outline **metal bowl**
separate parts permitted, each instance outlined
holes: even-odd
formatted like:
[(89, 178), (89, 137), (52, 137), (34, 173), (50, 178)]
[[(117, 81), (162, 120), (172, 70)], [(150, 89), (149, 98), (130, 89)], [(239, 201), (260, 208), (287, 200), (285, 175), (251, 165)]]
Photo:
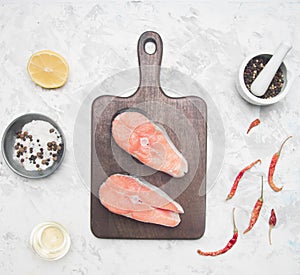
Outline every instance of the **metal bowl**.
[[(44, 115), (36, 113), (30, 113), (19, 117), (12, 121), (6, 129), (3, 136), (2, 141), (2, 153), (5, 160), (10, 169), (19, 175), (28, 178), (34, 179), (43, 178), (48, 176), (52, 174), (61, 164), (64, 158), (66, 145), (65, 141), (65, 137), (60, 127), (56, 123), (55, 121)], [(58, 130), (61, 136), (62, 142), (62, 150), (58, 154), (58, 158), (56, 162), (54, 162), (52, 166), (40, 171), (28, 171), (18, 162), (14, 158), (15, 151), (14, 146), (17, 132), (22, 130), (23, 126), (34, 120), (40, 120), (45, 121), (49, 123)]]

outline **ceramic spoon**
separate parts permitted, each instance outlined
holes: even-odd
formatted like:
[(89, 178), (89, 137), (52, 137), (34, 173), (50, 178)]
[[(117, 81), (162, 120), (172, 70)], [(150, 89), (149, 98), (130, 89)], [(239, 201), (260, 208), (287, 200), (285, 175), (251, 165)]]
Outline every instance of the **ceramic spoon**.
[(277, 49), (274, 54), (266, 65), (253, 82), (251, 86), (251, 91), (254, 95), (258, 96), (262, 96), (267, 90), (270, 84), (278, 69), (283, 61), (283, 60), (292, 47), (292, 45), (288, 42), (282, 42)]

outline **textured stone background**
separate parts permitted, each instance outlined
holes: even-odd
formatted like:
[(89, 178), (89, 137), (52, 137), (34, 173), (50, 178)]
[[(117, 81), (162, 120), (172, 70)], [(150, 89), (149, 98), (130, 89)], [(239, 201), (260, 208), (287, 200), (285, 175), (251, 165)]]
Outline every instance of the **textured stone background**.
[[(61, 168), (51, 177), (37, 181), (23, 179), (12, 173), (0, 156), (0, 274), (216, 274), (300, 274), (300, 196), (299, 111), (300, 101), (299, 92), (300, 44), (299, 25), (300, 3), (296, 1), (229, 1), (75, 1), (71, 2), (55, 1), (0, 1), (0, 115), (1, 135), (10, 121), (22, 114), (30, 112), (39, 112), (49, 115), (62, 126), (68, 141), (67, 156)], [(150, 29), (159, 32), (164, 42), (163, 66), (183, 72), (201, 84), (211, 96), (222, 118), (226, 136), (225, 159), (216, 181), (207, 198), (207, 215), (206, 232), (202, 239), (189, 241), (164, 241), (106, 240), (96, 239), (91, 233), (89, 227), (89, 194), (77, 170), (73, 147), (73, 136), (76, 117), (82, 103), (95, 84), (118, 72), (137, 66), (136, 43), (141, 33)], [(297, 77), (287, 97), (277, 105), (262, 108), (248, 104), (237, 94), (234, 84), (238, 67), (245, 56), (258, 50), (274, 50), (281, 40), (291, 40), (294, 47), (286, 59)], [(259, 173), (266, 171), (272, 154), (277, 150), (282, 140), (289, 135), (295, 136), (284, 148), (275, 177), (277, 183), (285, 185), (281, 194), (276, 194), (265, 185), (265, 204), (260, 218), (252, 231), (240, 239), (232, 251), (216, 258), (205, 258), (196, 254), (196, 248), (212, 250), (221, 248), (231, 237), (232, 227), (230, 214), (233, 206), (237, 207), (237, 224), (241, 232), (247, 225), (252, 208), (259, 195)], [(70, 64), (70, 79), (64, 87), (55, 91), (46, 91), (34, 85), (26, 74), (26, 63), (32, 53), (42, 49), (51, 49), (64, 55)], [(29, 234), (36, 224), (46, 220), (55, 220), (62, 223), (69, 229), (72, 240), (71, 252), (59, 262), (44, 262), (32, 253), (29, 244)], [(239, 188), (239, 194), (231, 202), (223, 203), (238, 170), (259, 157), (263, 160), (263, 164), (245, 177)], [(267, 238), (269, 212), (273, 207), (277, 210), (278, 224), (273, 231), (273, 246), (269, 246)], [(245, 132), (250, 122), (258, 116), (263, 122), (247, 137)]]

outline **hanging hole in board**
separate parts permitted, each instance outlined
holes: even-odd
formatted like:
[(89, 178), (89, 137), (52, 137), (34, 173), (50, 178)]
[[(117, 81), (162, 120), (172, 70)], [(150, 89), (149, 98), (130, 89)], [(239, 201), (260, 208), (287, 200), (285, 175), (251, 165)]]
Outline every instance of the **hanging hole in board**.
[(144, 45), (144, 49), (147, 54), (151, 55), (155, 53), (156, 51), (156, 44), (154, 40), (152, 39), (148, 39), (150, 40), (146, 40)]

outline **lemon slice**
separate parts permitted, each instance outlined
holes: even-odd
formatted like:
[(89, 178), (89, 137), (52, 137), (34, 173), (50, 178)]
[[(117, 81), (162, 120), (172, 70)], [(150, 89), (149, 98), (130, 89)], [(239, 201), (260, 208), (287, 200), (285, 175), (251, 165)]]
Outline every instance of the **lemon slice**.
[(69, 67), (67, 62), (64, 57), (52, 51), (48, 50), (44, 50), (35, 53), (31, 56), (28, 62), (27, 70), (33, 82), (40, 86), (44, 88), (57, 88), (63, 86), (66, 82), (68, 77), (69, 71)]

